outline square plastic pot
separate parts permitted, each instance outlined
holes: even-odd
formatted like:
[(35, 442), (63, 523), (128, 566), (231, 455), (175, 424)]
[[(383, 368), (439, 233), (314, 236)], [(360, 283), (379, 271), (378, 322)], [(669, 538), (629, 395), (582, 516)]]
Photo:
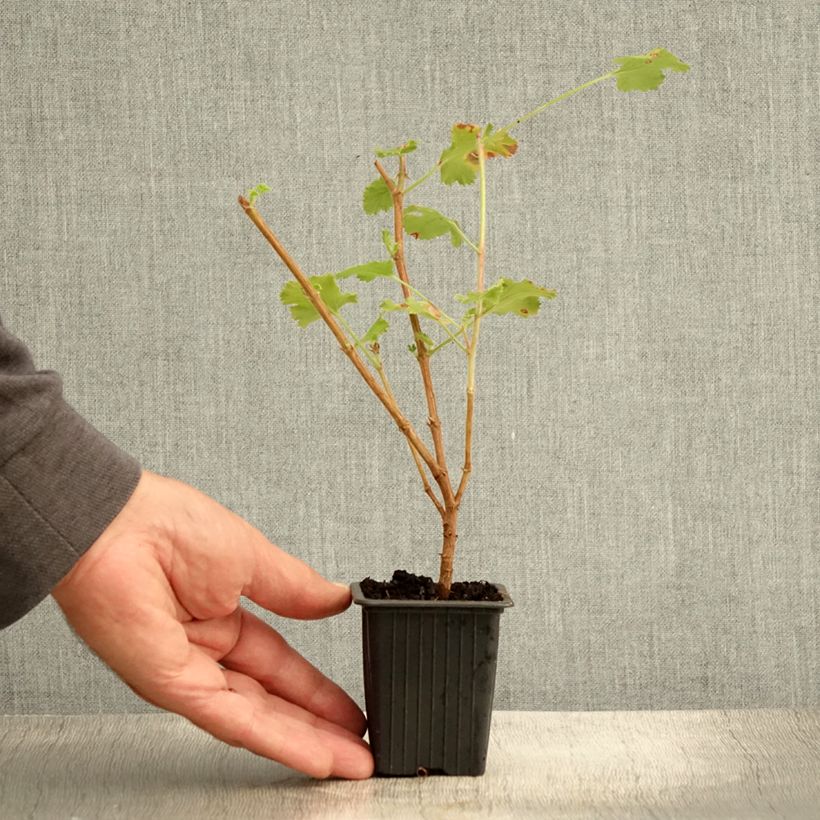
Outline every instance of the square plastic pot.
[(505, 587), (495, 584), (502, 596), (502, 601), (419, 601), (366, 598), (359, 583), (351, 584), (354, 602), (362, 608), (364, 683), (369, 736), (377, 776), (411, 776), (433, 774), (480, 776), (485, 771), (495, 683), (500, 617), (503, 609), (514, 605)]

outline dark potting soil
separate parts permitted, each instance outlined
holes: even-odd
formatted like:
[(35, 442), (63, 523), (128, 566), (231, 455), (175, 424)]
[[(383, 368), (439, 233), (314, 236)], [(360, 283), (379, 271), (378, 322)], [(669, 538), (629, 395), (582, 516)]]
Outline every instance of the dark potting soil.
[[(432, 578), (413, 574), (403, 570), (395, 570), (390, 581), (376, 581), (368, 576), (359, 584), (366, 598), (379, 599), (420, 600), (436, 600), (436, 585)], [(496, 586), (485, 581), (470, 581), (468, 582), (454, 582), (451, 587), (449, 600), (476, 601), (499, 601), (503, 598)]]

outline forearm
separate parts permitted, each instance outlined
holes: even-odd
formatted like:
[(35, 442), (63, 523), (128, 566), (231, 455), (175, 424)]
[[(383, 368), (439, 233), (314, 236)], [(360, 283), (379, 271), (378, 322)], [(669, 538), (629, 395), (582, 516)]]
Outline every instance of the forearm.
[(0, 629), (14, 622), (41, 601), (92, 544), (121, 509), (134, 490), (141, 472), (139, 464), (82, 418), (63, 398), (60, 375), (48, 370), (37, 371), (28, 349), (0, 323)]

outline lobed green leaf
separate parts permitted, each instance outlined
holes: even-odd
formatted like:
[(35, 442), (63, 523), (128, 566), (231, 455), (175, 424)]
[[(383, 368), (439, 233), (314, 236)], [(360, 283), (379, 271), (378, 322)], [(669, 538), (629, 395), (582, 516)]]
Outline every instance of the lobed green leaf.
[(542, 299), (551, 299), (557, 296), (557, 291), (538, 286), (528, 279), (518, 281), (502, 278), (484, 292), (474, 291), (454, 297), (460, 302), (474, 305), (465, 314), (465, 320), (474, 317), (477, 311), (481, 316), (489, 314), (501, 315), (511, 313), (527, 318), (538, 313)]
[(435, 346), (434, 340), (426, 334), (421, 331), (419, 331), (416, 337), (421, 339), (425, 346), (429, 349)]
[[(280, 299), (290, 310), (292, 317), (296, 320), (300, 327), (306, 327), (321, 316), (298, 281), (288, 281), (280, 292)], [(341, 292), (333, 274), (327, 274), (308, 277), (322, 300), (333, 313), (337, 313), (345, 304), (357, 302), (357, 295), (353, 293), (345, 293)]]
[(375, 149), (375, 154), (381, 158), (391, 156), (396, 156), (408, 153), (414, 151), (418, 146), (415, 140), (410, 140), (404, 144), (404, 145), (389, 149)]
[(412, 298), (408, 298), (401, 304), (389, 299), (383, 301), (380, 306), (380, 310), (387, 312), (400, 311), (429, 318), (437, 322), (441, 321), (441, 314), (439, 310), (429, 302), (423, 300)]
[[(439, 159), (440, 177), (443, 183), (449, 185), (455, 182), (464, 185), (471, 184), (476, 178), (479, 166), (477, 137), (480, 130), (478, 125), (466, 123), (456, 123), (451, 130), (451, 145), (443, 151)], [(492, 124), (487, 124), (482, 135), (486, 158), (501, 157), (510, 157), (517, 151), (518, 143), (505, 128), (494, 133)]]
[(363, 193), (363, 206), (365, 213), (372, 215), (384, 211), (391, 210), (393, 203), (392, 196), (384, 179), (380, 176), (367, 186)]
[(380, 316), (360, 339), (364, 343), (372, 343), (377, 341), (379, 337), (385, 333), (389, 329), (389, 324), (384, 317)]
[(393, 261), (391, 260), (369, 262), (350, 267), (334, 275), (339, 279), (343, 279), (355, 276), (361, 281), (366, 282), (371, 282), (375, 279), (381, 277), (391, 277), (394, 275), (393, 270)]
[(248, 192), (248, 202), (252, 205), (257, 197), (263, 193), (270, 191), (270, 189), (268, 185), (264, 183), (260, 183)]
[(438, 162), (441, 180), (444, 184), (449, 185), (456, 183), (463, 185), (471, 184), (475, 180), (478, 170), (478, 160), (476, 152), (477, 144), (476, 135), (479, 129), (477, 125), (466, 123), (456, 123), (451, 130), (451, 145), (443, 151)]
[(645, 54), (614, 58), (613, 62), (620, 63), (621, 67), (613, 72), (618, 90), (626, 92), (638, 90), (645, 91), (657, 89), (663, 82), (665, 78), (664, 69), (676, 72), (688, 72), (690, 67), (664, 48), (657, 48)]
[(386, 228), (381, 231), (383, 244), (391, 257), (392, 259), (397, 252), (398, 246), (396, 242), (393, 238), (391, 232)]
[(429, 240), (449, 233), (452, 245), (458, 248), (462, 243), (462, 233), (457, 222), (446, 217), (438, 211), (432, 208), (412, 204), (404, 207), (404, 226), (407, 233), (417, 239)]
[(483, 136), (483, 141), (487, 158), (491, 158), (498, 156), (508, 158), (515, 154), (518, 148), (518, 143), (505, 129), (495, 132), (492, 131), (493, 125), (488, 123)]

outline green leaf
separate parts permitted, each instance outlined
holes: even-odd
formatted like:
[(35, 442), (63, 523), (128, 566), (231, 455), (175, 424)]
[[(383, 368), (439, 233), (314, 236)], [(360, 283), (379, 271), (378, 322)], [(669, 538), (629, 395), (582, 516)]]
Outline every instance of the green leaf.
[(438, 211), (432, 208), (412, 204), (404, 207), (404, 224), (406, 232), (417, 239), (432, 239), (449, 233), (452, 245), (458, 248), (462, 243), (462, 234), (457, 222), (446, 217)]
[(467, 185), (473, 183), (478, 172), (477, 141), (477, 134), (479, 126), (467, 123), (456, 123), (451, 130), (451, 145), (442, 152), (439, 161), (441, 181), (448, 186), (456, 182), (462, 185)]
[(415, 140), (410, 140), (404, 144), (404, 145), (389, 149), (375, 149), (376, 155), (381, 158), (391, 156), (396, 156), (414, 151), (418, 146)]
[(374, 261), (350, 267), (334, 275), (339, 279), (343, 279), (355, 276), (361, 281), (366, 282), (370, 282), (379, 277), (389, 277), (393, 276), (393, 263), (391, 259), (384, 261)]
[(614, 58), (613, 62), (620, 63), (621, 67), (613, 72), (616, 79), (617, 88), (622, 91), (627, 92), (636, 90), (645, 91), (657, 89), (665, 80), (664, 69), (676, 72), (685, 72), (689, 71), (690, 66), (682, 62), (674, 55), (662, 48), (657, 48), (645, 54)]
[(248, 196), (249, 203), (252, 205), (257, 197), (263, 193), (271, 190), (268, 185), (264, 183), (260, 183), (249, 191)]
[(435, 342), (426, 334), (420, 331), (416, 335), (417, 339), (420, 337), (425, 346), (429, 349), (435, 346)]
[(498, 156), (508, 158), (515, 154), (518, 148), (518, 143), (505, 129), (492, 133), (492, 124), (489, 124), (485, 130), (483, 137), (486, 158), (492, 158)]
[(477, 309), (482, 316), (493, 313), (500, 315), (512, 313), (525, 317), (529, 317), (538, 313), (542, 299), (551, 299), (557, 296), (556, 291), (538, 286), (528, 279), (519, 281), (503, 278), (483, 292), (474, 291), (454, 297), (460, 302), (473, 305), (465, 315), (465, 319), (475, 316)]
[(391, 257), (394, 257), (398, 249), (398, 246), (396, 242), (393, 238), (391, 232), (386, 228), (382, 230), (382, 241)]
[(383, 301), (380, 306), (380, 310), (388, 312), (393, 311), (402, 311), (407, 313), (426, 317), (432, 319), (438, 323), (441, 319), (441, 312), (430, 303), (419, 299), (409, 298), (401, 303), (397, 303), (389, 299)]
[(389, 324), (383, 317), (379, 317), (362, 337), (361, 340), (364, 343), (371, 342), (376, 342), (380, 336), (388, 330)]
[(380, 176), (366, 187), (363, 194), (363, 207), (365, 212), (370, 215), (389, 210), (392, 208), (393, 202), (391, 194), (384, 179)]
[[(280, 293), (280, 300), (290, 308), (291, 315), (302, 328), (306, 327), (321, 316), (310, 300), (300, 284), (296, 281), (288, 281)], [(357, 302), (357, 295), (353, 293), (341, 293), (333, 274), (310, 276), (310, 280), (322, 300), (333, 313), (337, 313), (343, 305)]]
[[(441, 155), (439, 161), (441, 182), (448, 185), (457, 182), (463, 185), (471, 184), (475, 179), (479, 169), (477, 137), (481, 129), (478, 125), (466, 123), (457, 123), (452, 128), (451, 133), (452, 143)], [(505, 128), (494, 133), (492, 124), (487, 124), (482, 135), (486, 158), (501, 157), (509, 157), (517, 152), (518, 144)]]

